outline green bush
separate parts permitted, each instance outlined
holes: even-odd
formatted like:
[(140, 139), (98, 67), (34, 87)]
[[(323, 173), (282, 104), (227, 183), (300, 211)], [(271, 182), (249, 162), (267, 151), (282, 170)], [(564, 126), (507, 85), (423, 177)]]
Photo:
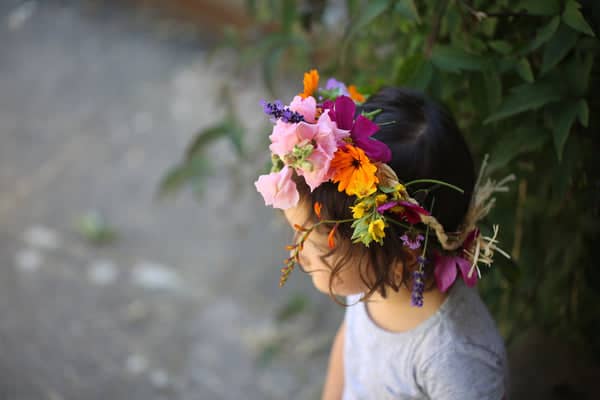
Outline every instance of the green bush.
[[(331, 76), (355, 84), (368, 94), (385, 85), (397, 85), (417, 88), (448, 105), (456, 117), (477, 160), (489, 153), (493, 175), (517, 174), (517, 180), (509, 194), (500, 196), (490, 219), (501, 224), (500, 238), (505, 249), (510, 250), (512, 261), (498, 259), (481, 284), (481, 291), (508, 341), (527, 327), (534, 325), (568, 340), (591, 347), (600, 359), (598, 306), (600, 302), (600, 269), (593, 263), (592, 252), (599, 230), (600, 174), (595, 152), (599, 150), (597, 102), (589, 88), (599, 87), (597, 58), (599, 43), (578, 2), (571, 0), (476, 0), (469, 1), (429, 0), (424, 1), (400, 0), (346, 1), (343, 7), (323, 1), (247, 1), (249, 13), (257, 21), (254, 36), (230, 28), (223, 42), (239, 51), (240, 67), (258, 63), (262, 69), (266, 86), (275, 94), (275, 83), (285, 76), (296, 76), (300, 89), (302, 71), (317, 67), (323, 77)], [(202, 149), (205, 144), (222, 137), (230, 138), (243, 158), (243, 127), (232, 111), (222, 123), (198, 135), (183, 161), (164, 179), (163, 189), (168, 190), (190, 180), (196, 181), (206, 167)], [(598, 4), (587, 2), (596, 14), (600, 11)]]

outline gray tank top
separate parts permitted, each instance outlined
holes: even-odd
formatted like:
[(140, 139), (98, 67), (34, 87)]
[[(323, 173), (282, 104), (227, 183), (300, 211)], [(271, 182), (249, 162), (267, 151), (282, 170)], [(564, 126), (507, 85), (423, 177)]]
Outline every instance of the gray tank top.
[(439, 310), (432, 316), (415, 328), (407, 332), (395, 333), (383, 330), (370, 319), (364, 303), (356, 303), (361, 296), (349, 296), (346, 304), (355, 304), (348, 307), (345, 314), (346, 330), (344, 349), (344, 400), (385, 399), (483, 400), (490, 399), (505, 399), (507, 391), (508, 369), (504, 343), (491, 316), (475, 289), (468, 288), (462, 281), (457, 281)]

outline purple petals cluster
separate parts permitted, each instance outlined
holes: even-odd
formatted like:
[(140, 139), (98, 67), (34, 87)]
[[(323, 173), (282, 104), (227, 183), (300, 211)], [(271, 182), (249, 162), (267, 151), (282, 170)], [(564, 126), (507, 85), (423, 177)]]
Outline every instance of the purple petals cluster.
[(413, 272), (413, 277), (411, 298), (411, 302), (412, 306), (421, 307), (423, 306), (423, 294), (425, 286), (424, 279), (424, 266), (426, 262), (425, 258), (421, 256), (417, 257), (419, 268)]
[(329, 114), (332, 120), (336, 122), (338, 128), (349, 131), (354, 145), (362, 149), (369, 158), (374, 161), (389, 162), (391, 159), (391, 149), (384, 143), (370, 137), (375, 134), (379, 129), (378, 125), (362, 115), (355, 118), (356, 106), (353, 100), (349, 97), (341, 95), (334, 101), (328, 100), (324, 102), (322, 106), (324, 110), (329, 110)]
[(420, 234), (418, 234), (412, 238), (410, 238), (408, 234), (404, 233), (400, 238), (402, 241), (404, 246), (408, 247), (412, 250), (414, 250), (418, 249), (421, 245), (422, 241), (424, 240), (424, 236)]
[(263, 99), (260, 104), (263, 106), (264, 112), (272, 118), (272, 120), (277, 120), (279, 119), (287, 123), (296, 123), (301, 122), (305, 120), (303, 115), (297, 112), (292, 110), (288, 107), (283, 105), (281, 101), (277, 100), (273, 102), (267, 102)]

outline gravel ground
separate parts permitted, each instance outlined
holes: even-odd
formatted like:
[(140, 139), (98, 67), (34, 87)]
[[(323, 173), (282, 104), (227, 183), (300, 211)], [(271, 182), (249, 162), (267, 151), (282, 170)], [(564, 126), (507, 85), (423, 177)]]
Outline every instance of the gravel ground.
[[(218, 143), (210, 149), (215, 159), (215, 175), (207, 180), (207, 194), (199, 199), (187, 191), (165, 201), (156, 201), (156, 187), (163, 173), (177, 161), (195, 131), (216, 121), (223, 112), (214, 105), (224, 71), (228, 68), (227, 56), (207, 64), (208, 39), (204, 40), (193, 30), (134, 11), (80, 1), (3, 1), (0, 7), (0, 300), (0, 399), (305, 399), (318, 398), (330, 341), (343, 311), (313, 290), (307, 277), (297, 272), (284, 290), (277, 287), (279, 265), (290, 233), (281, 218), (263, 206), (251, 183), (259, 166), (248, 165), (235, 169), (235, 156), (228, 143)], [(82, 216), (102, 218), (118, 235), (114, 242), (100, 246), (89, 243), (75, 228)], [(257, 109), (266, 91), (252, 83), (235, 84), (239, 109)], [(284, 304), (300, 305), (301, 312), (282, 322), (275, 317)]]

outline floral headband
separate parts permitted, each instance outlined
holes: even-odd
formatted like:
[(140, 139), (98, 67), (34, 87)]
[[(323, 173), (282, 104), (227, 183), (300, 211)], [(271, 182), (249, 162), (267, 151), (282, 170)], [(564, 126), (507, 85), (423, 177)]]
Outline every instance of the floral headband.
[[(489, 179), (482, 185), (485, 161), (478, 178), (470, 207), (459, 232), (447, 233), (441, 224), (409, 194), (410, 185), (428, 183), (445, 186), (463, 193), (462, 189), (439, 180), (423, 179), (400, 183), (396, 174), (386, 163), (391, 160), (391, 151), (387, 145), (372, 138), (380, 127), (371, 120), (381, 109), (355, 116), (357, 104), (362, 104), (367, 98), (352, 85), (348, 86), (332, 78), (328, 80), (324, 89), (319, 88), (319, 74), (315, 69), (304, 74), (304, 91), (296, 96), (288, 106), (279, 101), (262, 103), (264, 110), (274, 124), (271, 139), (272, 166), (270, 174), (260, 176), (255, 184), (266, 204), (278, 209), (286, 209), (296, 206), (301, 199), (293, 175), (301, 176), (312, 191), (326, 181), (336, 183), (339, 191), (355, 197), (351, 220), (329, 220), (321, 218), (321, 204), (314, 203), (314, 209), (319, 221), (309, 228), (294, 226), (300, 234), (298, 241), (287, 249), (292, 252), (281, 271), (280, 287), (284, 285), (289, 275), (299, 261), (299, 254), (308, 236), (320, 225), (332, 226), (328, 236), (329, 248), (335, 248), (334, 236), (340, 223), (352, 223), (353, 232), (352, 241), (368, 246), (375, 242), (382, 246), (388, 225), (398, 225), (406, 230), (400, 238), (405, 246), (413, 250), (422, 249), (417, 268), (413, 273), (412, 304), (419, 307), (423, 305), (424, 275), (424, 264), (434, 262), (434, 275), (438, 287), (443, 293), (455, 282), (459, 270), (467, 286), (474, 286), (481, 275), (478, 264), (492, 265), (494, 250), (509, 258), (507, 253), (497, 247), (498, 226), (494, 225), (492, 237), (483, 237), (476, 223), (486, 216), (494, 203), (493, 193), (507, 191), (506, 183), (515, 178), (511, 175), (497, 183)], [(435, 240), (441, 249), (433, 251), (432, 260), (426, 258), (429, 240)]]

